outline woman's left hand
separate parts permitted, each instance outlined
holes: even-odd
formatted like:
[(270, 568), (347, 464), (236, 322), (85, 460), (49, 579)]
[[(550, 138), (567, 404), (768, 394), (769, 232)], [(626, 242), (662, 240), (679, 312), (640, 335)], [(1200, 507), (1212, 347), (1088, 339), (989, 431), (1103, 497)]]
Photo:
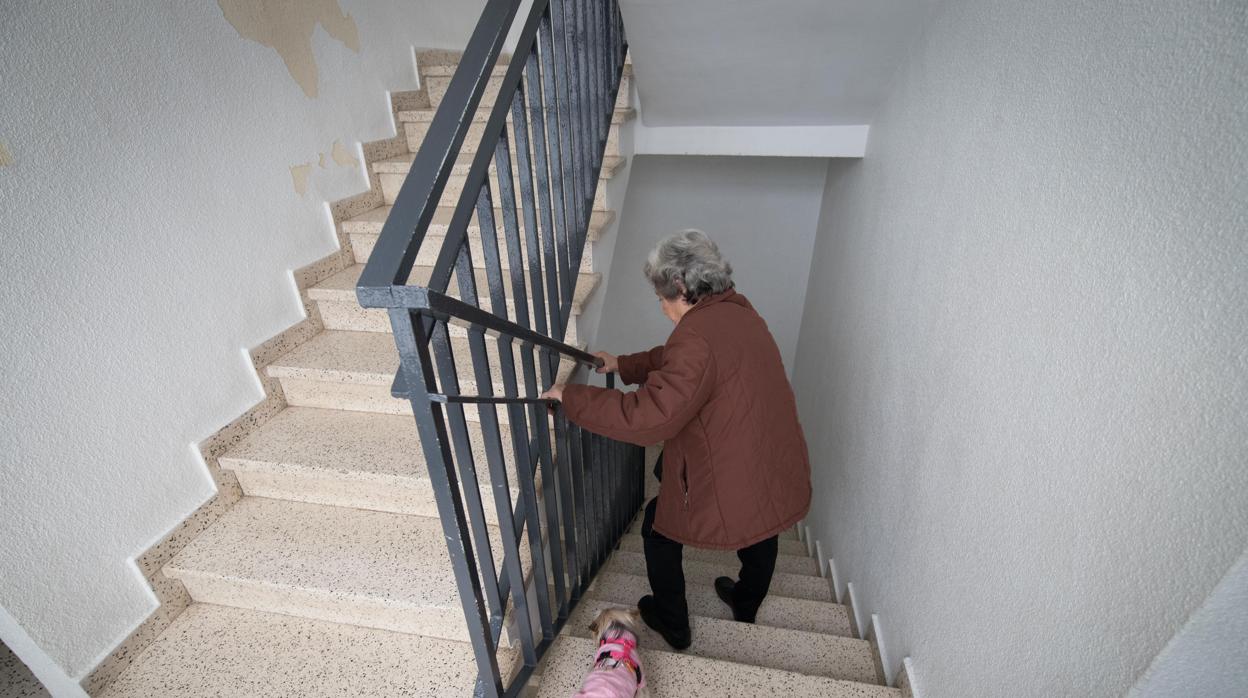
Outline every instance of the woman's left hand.
[(543, 399), (561, 402), (564, 388), (564, 384), (555, 384), (539, 396)]

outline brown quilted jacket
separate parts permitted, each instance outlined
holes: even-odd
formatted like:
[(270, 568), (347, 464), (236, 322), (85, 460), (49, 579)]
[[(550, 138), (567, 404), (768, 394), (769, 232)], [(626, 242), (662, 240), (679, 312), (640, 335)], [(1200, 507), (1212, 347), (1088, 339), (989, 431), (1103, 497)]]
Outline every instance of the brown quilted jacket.
[(594, 433), (645, 446), (664, 441), (664, 464), (654, 527), (661, 534), (682, 543), (702, 548), (739, 549), (770, 537), (794, 525), (808, 513), (811, 497), (810, 472), (807, 450), (794, 399), (777, 346), (766, 325), (745, 297), (732, 290), (703, 298), (682, 318), (665, 344), (647, 352), (619, 356), (619, 372), (623, 382), (642, 386), (630, 393), (583, 385), (568, 385), (563, 394), (563, 406), (570, 420)]

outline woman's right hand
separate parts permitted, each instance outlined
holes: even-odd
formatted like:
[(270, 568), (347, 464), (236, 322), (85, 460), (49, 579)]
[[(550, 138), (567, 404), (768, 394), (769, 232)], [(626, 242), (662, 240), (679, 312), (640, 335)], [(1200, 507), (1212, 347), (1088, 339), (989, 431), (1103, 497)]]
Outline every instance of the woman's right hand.
[(618, 357), (606, 352), (601, 351), (597, 352), (592, 352), (594, 356), (599, 358), (603, 361), (603, 365), (596, 368), (597, 373), (613, 373), (618, 372)]

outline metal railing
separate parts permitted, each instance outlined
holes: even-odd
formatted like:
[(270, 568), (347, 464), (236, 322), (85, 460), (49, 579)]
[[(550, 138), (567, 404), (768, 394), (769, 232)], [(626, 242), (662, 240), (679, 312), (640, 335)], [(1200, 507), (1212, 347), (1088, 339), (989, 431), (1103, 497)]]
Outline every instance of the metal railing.
[[(571, 317), (575, 289), (627, 48), (617, 0), (534, 0), (525, 16), (518, 18), (522, 0), (489, 0), (405, 180), (356, 288), (361, 306), (388, 310), (401, 361), (392, 392), (411, 401), (478, 667), (477, 695), (512, 696), (520, 691), (642, 502), (644, 454), (640, 448), (587, 432), (568, 421), (560, 408), (536, 397), (555, 381), (562, 363), (578, 370), (600, 364), (593, 356), (563, 342)], [(427, 235), (461, 155), (471, 159), (442, 241)], [(424, 283), (409, 283), (419, 252), (428, 241), (437, 258)], [(488, 519), (477, 462), (483, 452), (494, 516)], [(465, 150), (479, 108), (486, 118), (476, 150)], [(499, 64), (506, 40), (518, 21), (518, 39), (513, 57)], [(497, 85), (497, 98), (483, 106), (483, 97)], [(484, 268), (474, 266), (473, 247), (480, 250)], [(478, 273), (483, 274), (486, 294), (478, 294)], [(468, 424), (474, 412), (479, 432)], [(510, 661), (518, 644), (520, 662)]]

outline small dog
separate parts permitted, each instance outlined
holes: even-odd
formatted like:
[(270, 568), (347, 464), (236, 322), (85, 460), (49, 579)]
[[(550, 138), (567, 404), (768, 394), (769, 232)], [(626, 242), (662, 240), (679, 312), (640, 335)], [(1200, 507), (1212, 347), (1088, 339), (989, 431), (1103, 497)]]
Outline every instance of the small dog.
[(592, 668), (576, 697), (581, 698), (649, 698), (650, 693), (646, 686), (643, 669), (637, 649), (640, 614), (637, 609), (610, 608), (602, 611), (588, 627), (599, 642)]

